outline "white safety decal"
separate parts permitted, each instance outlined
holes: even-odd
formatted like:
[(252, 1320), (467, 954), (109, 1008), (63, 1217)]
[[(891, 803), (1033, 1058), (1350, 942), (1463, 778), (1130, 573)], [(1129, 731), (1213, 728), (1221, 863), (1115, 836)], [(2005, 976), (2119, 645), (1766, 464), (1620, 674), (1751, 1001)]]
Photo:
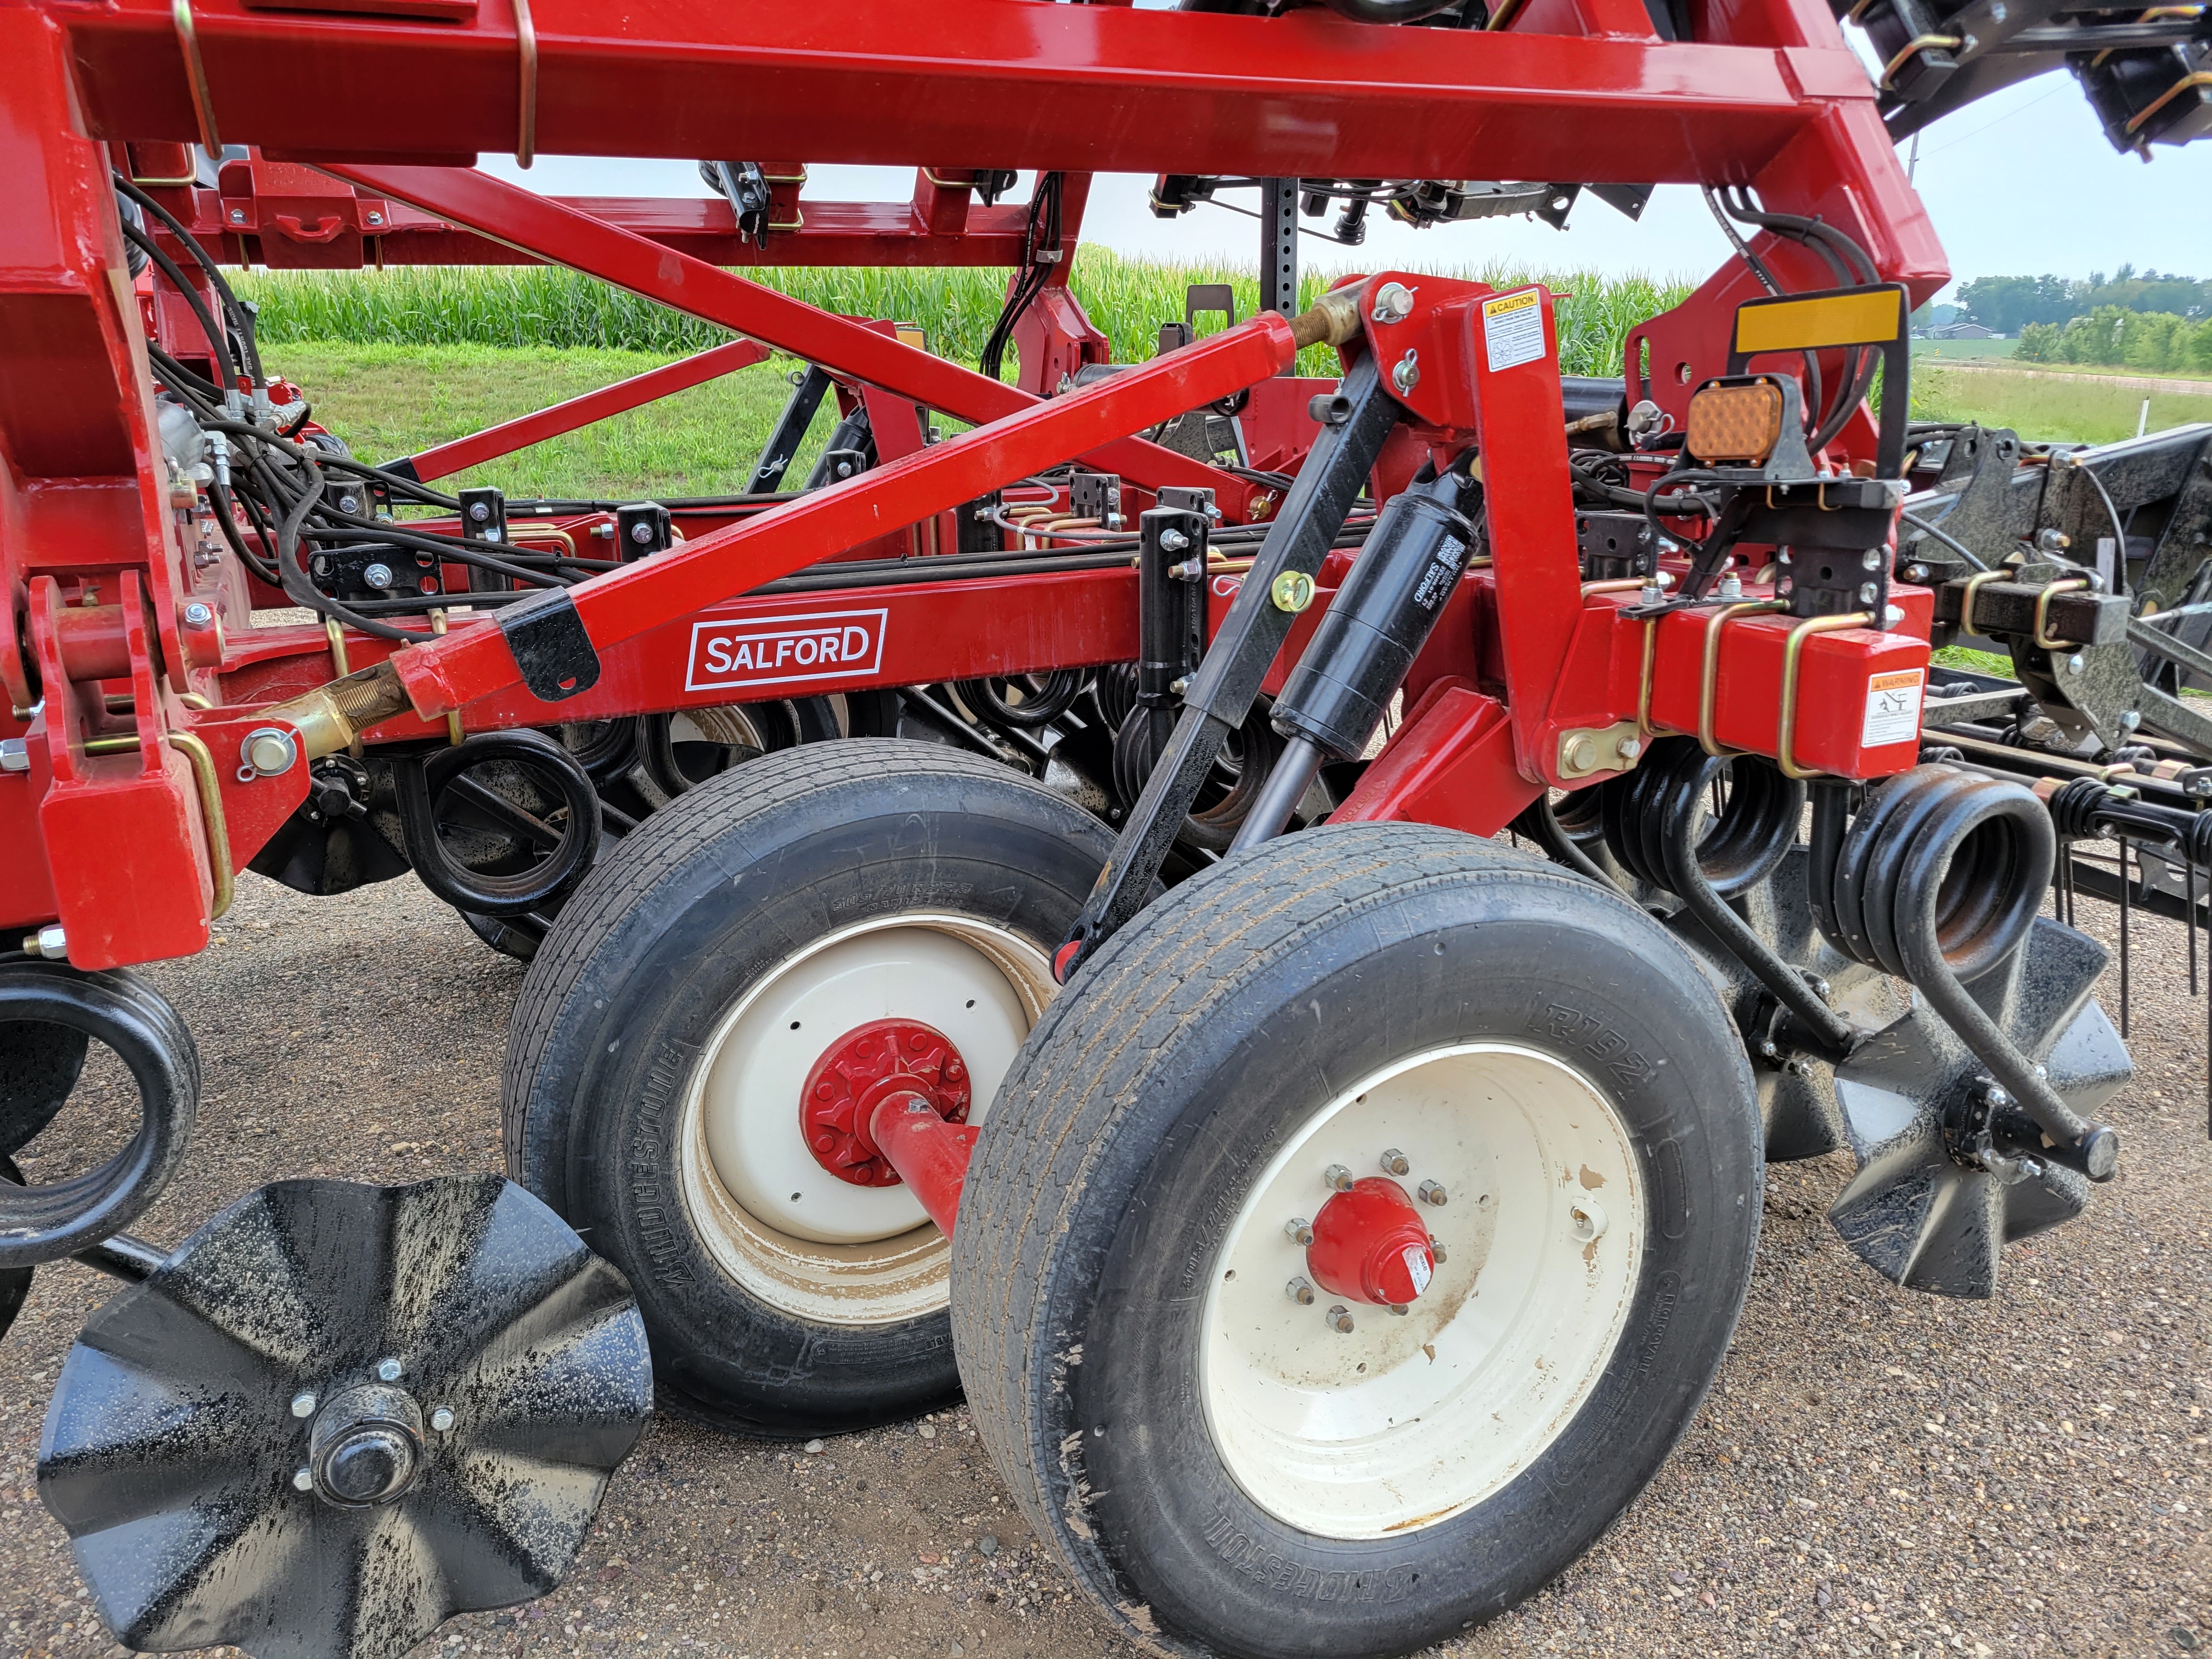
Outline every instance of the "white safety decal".
[(1874, 748), (1918, 738), (1925, 670), (1914, 669), (1873, 675), (1869, 683), (1861, 743), (1863, 748)]
[(1541, 359), (1545, 355), (1543, 320), (1540, 290), (1534, 288), (1484, 301), (1482, 309), (1486, 363), (1492, 373)]

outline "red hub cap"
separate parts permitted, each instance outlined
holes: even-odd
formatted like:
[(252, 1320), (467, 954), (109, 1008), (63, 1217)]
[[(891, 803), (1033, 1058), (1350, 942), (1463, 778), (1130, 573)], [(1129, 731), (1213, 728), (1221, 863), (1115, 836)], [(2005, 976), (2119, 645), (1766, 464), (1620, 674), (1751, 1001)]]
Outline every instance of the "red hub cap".
[(1314, 1238), (1306, 1253), (1313, 1281), (1334, 1295), (1372, 1304), (1402, 1306), (1413, 1301), (1429, 1285), (1434, 1267), (1428, 1231), (1418, 1210), (1396, 1182), (1372, 1176), (1356, 1182), (1349, 1190), (1336, 1193), (1322, 1206), (1312, 1224)]
[(919, 1020), (886, 1019), (860, 1025), (833, 1042), (816, 1062), (806, 1079), (800, 1104), (801, 1133), (817, 1163), (836, 1177), (860, 1187), (900, 1184), (900, 1179), (867, 1133), (876, 1107), (892, 1094), (920, 1095), (947, 1121), (965, 1122), (972, 1097), (968, 1068), (956, 1047), (945, 1035)]

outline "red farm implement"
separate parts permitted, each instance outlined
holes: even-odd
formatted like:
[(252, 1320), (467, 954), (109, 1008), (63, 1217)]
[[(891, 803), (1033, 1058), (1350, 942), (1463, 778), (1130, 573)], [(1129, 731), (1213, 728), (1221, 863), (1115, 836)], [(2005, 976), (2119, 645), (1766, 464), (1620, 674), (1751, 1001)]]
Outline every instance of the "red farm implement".
[[(1696, 1413), (1745, 1297), (1765, 1161), (1845, 1150), (1858, 1162), (1831, 1219), (1873, 1272), (1936, 1294), (1990, 1295), (2005, 1243), (2075, 1217), (2119, 1158), (2103, 1112), (2132, 1068), (2093, 993), (2106, 952), (2066, 923), (2081, 888), (2196, 922), (2212, 848), (2212, 724), (2181, 693), (2212, 665), (2212, 428), (2087, 450), (1909, 417), (1908, 317), (1948, 276), (1893, 143), (1985, 91), (2063, 65), (2123, 149), (2188, 142), (2212, 125), (2203, 12), (1869, 0), (1851, 9), (1881, 74), (1806, 0), (1356, 0), (1156, 9), (1013, 0), (820, 8), (506, 0), (50, 0), (1, 7), (0, 518), (0, 1154), (40, 1134), (99, 1041), (133, 1073), (143, 1120), (111, 1163), (0, 1198), (0, 1304), (64, 1256), (128, 1281), (84, 1328), (49, 1408), (39, 1481), (112, 1631), (136, 1649), (395, 1656), (458, 1611), (520, 1602), (558, 1583), (654, 1398), (734, 1431), (793, 1437), (881, 1423), (965, 1391), (986, 1444), (1036, 1534), (1122, 1636), (1176, 1655), (1395, 1654), (1444, 1638), (1531, 1593), (1611, 1525)], [(504, 1073), (507, 1178), (264, 1187), (169, 1250), (127, 1232), (183, 1158), (201, 1079), (190, 1033), (131, 966), (200, 951), (244, 870), (325, 895), (412, 871), (493, 946), (531, 961)], [(731, 331), (731, 343), (452, 444), (371, 465), (267, 368), (226, 266), (565, 265)], [(1641, 208), (1656, 184), (1702, 186), (1738, 253), (1681, 305), (1631, 330), (1618, 379), (1563, 377), (1552, 292), (1381, 270), (1296, 306), (1300, 219), (1443, 221)], [(1093, 172), (1150, 172), (1163, 218), (1240, 188), (1260, 193), (1264, 308), (1203, 338), (1171, 319), (1150, 360), (1117, 364), (1067, 283)], [(763, 360), (792, 359), (792, 396), (743, 494), (686, 500), (538, 500), (441, 484), (487, 459)], [(983, 265), (1012, 271), (977, 371), (891, 319), (833, 316), (738, 273), (791, 264)], [(480, 151), (708, 159), (698, 201), (544, 198), (473, 170)], [(826, 203), (775, 156), (915, 167), (910, 202)], [(1966, 638), (2011, 653), (2015, 681), (1931, 667), (1931, 647)]]

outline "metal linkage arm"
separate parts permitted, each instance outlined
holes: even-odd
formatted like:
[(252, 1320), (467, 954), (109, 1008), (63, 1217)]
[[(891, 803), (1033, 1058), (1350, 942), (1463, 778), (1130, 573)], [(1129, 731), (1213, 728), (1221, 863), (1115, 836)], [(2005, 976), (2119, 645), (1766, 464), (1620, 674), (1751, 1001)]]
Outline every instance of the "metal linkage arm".
[(1342, 382), (1337, 407), (1313, 447), (1186, 696), (1185, 709), (1054, 965), (1063, 983), (1082, 960), (1139, 910), (1228, 733), (1242, 725), (1322, 563), (1401, 411), (1383, 385), (1372, 352), (1357, 359)]

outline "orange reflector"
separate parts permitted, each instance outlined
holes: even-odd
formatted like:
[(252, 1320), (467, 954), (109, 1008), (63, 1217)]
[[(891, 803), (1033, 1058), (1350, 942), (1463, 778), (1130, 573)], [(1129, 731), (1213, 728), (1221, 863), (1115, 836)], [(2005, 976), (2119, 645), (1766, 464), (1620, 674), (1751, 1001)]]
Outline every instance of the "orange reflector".
[(1808, 297), (1753, 301), (1740, 307), (1736, 315), (1735, 350), (1741, 356), (1896, 341), (1904, 334), (1903, 300), (1895, 289), (1884, 288)]
[(1747, 384), (1706, 386), (1693, 395), (1688, 407), (1685, 447), (1694, 459), (1709, 465), (1733, 462), (1756, 465), (1765, 462), (1779, 439), (1785, 398), (1778, 384), (1764, 379)]
[(925, 352), (927, 349), (927, 336), (926, 329), (919, 325), (908, 324), (897, 324), (895, 330), (895, 337), (901, 343)]

